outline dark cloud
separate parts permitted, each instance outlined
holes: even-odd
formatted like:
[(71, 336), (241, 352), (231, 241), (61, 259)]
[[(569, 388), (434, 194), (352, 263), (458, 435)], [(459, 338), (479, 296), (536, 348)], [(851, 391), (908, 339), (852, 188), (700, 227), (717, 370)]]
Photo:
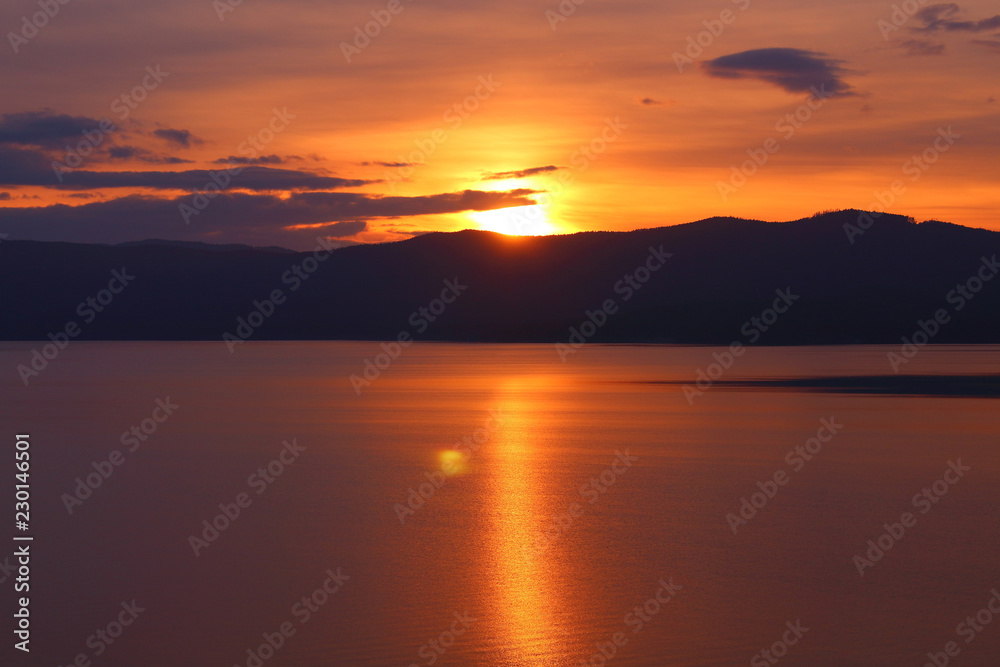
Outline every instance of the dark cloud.
[(289, 156), (284, 158), (280, 156), (271, 154), (273, 155), (264, 155), (253, 158), (236, 156), (230, 156), (212, 161), (216, 164), (251, 165), (283, 164), (288, 161), (302, 161), (303, 158), (296, 156)]
[(12, 198), (9, 192), (0, 192), (0, 200), (11, 200)]
[(181, 147), (188, 148), (193, 144), (200, 144), (204, 142), (193, 135), (189, 130), (164, 128), (152, 131), (154, 135), (171, 144)]
[(390, 168), (400, 168), (413, 166), (417, 163), (403, 162), (377, 161), (367, 161), (359, 163), (360, 166), (380, 166)]
[(904, 41), (899, 45), (907, 51), (907, 55), (912, 56), (942, 55), (946, 49), (944, 43), (936, 43), (928, 40), (916, 39)]
[(653, 98), (647, 97), (639, 100), (639, 104), (644, 106), (648, 106), (661, 105), (662, 102)]
[(0, 184), (13, 185), (54, 185), (58, 183), (54, 170), (50, 167), (52, 160), (42, 153), (36, 150), (10, 146), (0, 145)]
[(130, 146), (118, 146), (109, 148), (108, 153), (109, 157), (113, 159), (129, 159), (137, 156), (140, 152), (145, 153), (149, 153), (144, 149), (140, 149)]
[[(69, 189), (132, 187), (187, 190), (192, 191), (202, 189), (209, 183), (229, 180), (228, 188), (260, 191), (275, 190), (321, 190), (354, 187), (374, 183), (378, 181), (348, 179), (314, 174), (308, 171), (251, 166), (243, 167), (235, 174), (230, 174), (229, 170), (141, 171), (105, 171), (75, 170), (61, 173), (62, 183), (57, 177), (52, 158), (38, 151), (0, 145), (0, 185), (36, 185)], [(122, 158), (136, 154), (132, 148), (127, 146), (111, 148)], [(173, 158), (163, 158), (164, 162), (171, 163)]]
[(841, 66), (842, 61), (828, 58), (822, 53), (792, 48), (763, 48), (736, 53), (703, 62), (702, 69), (710, 76), (727, 79), (740, 79), (749, 78), (761, 80), (793, 93), (811, 92), (814, 87), (826, 97), (855, 95), (854, 89), (841, 78), (849, 72)]
[(81, 139), (84, 132), (99, 131), (100, 120), (63, 114), (53, 114), (50, 110), (4, 114), (0, 118), (0, 144), (12, 144), (28, 146), (37, 146), (48, 149), (63, 148), (67, 142)]
[(216, 182), (226, 183), (227, 188), (259, 191), (280, 190), (319, 190), (355, 187), (370, 184), (377, 181), (360, 180), (318, 175), (307, 171), (250, 166), (241, 168), (237, 174), (230, 174), (228, 170), (189, 170), (176, 172), (158, 171), (103, 172), (87, 171), (74, 171), (63, 176), (63, 182), (60, 187), (74, 189), (121, 187), (140, 187), (160, 189), (201, 190), (208, 184)]
[(166, 156), (157, 154), (145, 149), (133, 146), (126, 145), (124, 146), (115, 146), (109, 147), (107, 153), (109, 158), (113, 160), (122, 160), (129, 159), (136, 160), (148, 163), (161, 164), (180, 164), (191, 163), (194, 161), (172, 156)]
[(927, 6), (916, 13), (914, 17), (925, 25), (913, 28), (913, 30), (921, 32), (949, 31), (981, 32), (1000, 28), (1000, 15), (978, 21), (956, 20), (957, 15), (961, 12), (960, 7), (954, 3), (941, 3)]
[(1000, 51), (1000, 34), (994, 38), (990, 39), (984, 39), (970, 40), (975, 44), (987, 47), (989, 49), (995, 51)]
[(292, 248), (307, 248), (318, 235), (349, 236), (365, 229), (366, 221), (373, 218), (395, 218), (476, 211), (535, 204), (530, 196), (537, 192), (528, 188), (506, 192), (469, 191), (416, 197), (385, 197), (356, 193), (311, 192), (294, 194), (284, 199), (274, 195), (234, 193), (219, 194), (197, 215), (190, 216), (190, 224), (185, 223), (180, 206), (193, 203), (190, 195), (171, 199), (139, 195), (74, 206), (62, 204), (28, 208), (0, 208), (0, 227), (17, 239), (95, 243), (116, 243), (154, 238), (259, 245), (280, 245)]
[(490, 180), (497, 180), (521, 178), (538, 174), (556, 171), (563, 168), (555, 165), (547, 165), (545, 166), (537, 167), (511, 171), (499, 172), (489, 172), (483, 175), (481, 180), (485, 181)]

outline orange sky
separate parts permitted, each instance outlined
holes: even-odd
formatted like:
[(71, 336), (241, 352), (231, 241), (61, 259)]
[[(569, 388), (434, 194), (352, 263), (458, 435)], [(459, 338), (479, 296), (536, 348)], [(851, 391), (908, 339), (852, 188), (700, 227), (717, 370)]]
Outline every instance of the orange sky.
[[(481, 228), (528, 233), (623, 230), (681, 223), (717, 215), (785, 221), (832, 208), (874, 208), (878, 195), (899, 181), (891, 212), (999, 230), (997, 62), (1000, 26), (995, 3), (924, 4), (921, 13), (892, 25), (892, 3), (816, 1), (620, 2), (585, 0), (564, 17), (557, 2), (465, 3), (451, 1), (222, 3), (169, 0), (153, 5), (116, 1), (68, 3), (32, 38), (3, 46), (0, 150), (17, 151), (0, 173), (0, 230), (16, 238), (115, 241), (152, 237), (307, 247), (319, 232), (348, 242), (394, 240), (427, 231)], [(120, 118), (114, 100), (142, 83), (148, 65), (167, 73), (76, 171), (135, 172), (221, 169), (214, 161), (234, 155), (276, 156), (258, 166), (363, 182), (332, 187), (277, 183), (245, 190), (241, 174), (190, 223), (154, 207), (193, 196), (191, 187), (137, 186), (59, 188), (53, 172), (25, 177), (30, 154), (60, 159), (81, 134), (35, 138), (35, 128), (60, 115), (78, 119)], [(275, 108), (294, 117), (260, 150), (240, 153), (240, 143), (269, 124)], [(0, 26), (16, 34), (36, 3), (14, 0), (0, 8)], [(719, 191), (751, 154), (768, 157), (740, 187)], [(344, 49), (374, 13), (387, 24), (362, 48)], [(819, 101), (800, 84), (812, 77), (842, 85), (839, 94)], [(684, 53), (692, 38), (705, 45), (679, 71), (674, 53)], [(757, 50), (774, 50), (775, 68), (756, 67)], [(461, 198), (459, 191), (507, 192), (521, 188), (536, 192)], [(535, 201), (537, 208), (471, 211)], [(354, 193), (333, 203), (314, 195), (325, 192)], [(925, 152), (935, 161), (924, 168), (910, 159)], [(799, 111), (798, 128), (780, 120)], [(91, 207), (69, 212), (52, 204)], [(162, 130), (187, 130), (171, 140)], [(953, 140), (934, 143), (941, 129)]]

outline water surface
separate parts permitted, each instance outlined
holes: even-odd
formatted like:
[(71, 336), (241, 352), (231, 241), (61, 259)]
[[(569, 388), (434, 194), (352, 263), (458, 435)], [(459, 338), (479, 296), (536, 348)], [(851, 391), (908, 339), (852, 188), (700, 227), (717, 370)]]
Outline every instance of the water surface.
[[(892, 375), (884, 347), (752, 348), (690, 404), (682, 390), (722, 349), (703, 347), (587, 346), (561, 363), (552, 346), (415, 344), (357, 394), (349, 379), (382, 351), (377, 343), (246, 343), (231, 355), (221, 343), (73, 343), (25, 388), (14, 371), (37, 343), (2, 344), (4, 439), (27, 430), (33, 443), (33, 664), (67, 665), (82, 652), (96, 665), (238, 665), (284, 623), (295, 631), (264, 664), (298, 667), (448, 665), (572, 666), (603, 663), (599, 647), (615, 655), (606, 664), (639, 667), (753, 664), (755, 654), (788, 636), (786, 621), (807, 628), (780, 663), (816, 666), (922, 665), (951, 640), (962, 648), (953, 665), (1000, 665), (1000, 622), (985, 626), (969, 644), (955, 632), (958, 622), (984, 608), (1000, 582), (1000, 402), (995, 398), (843, 390), (843, 383), (801, 380)], [(1000, 374), (1000, 347), (960, 346), (923, 349), (905, 371), (922, 376)], [(916, 523), (860, 577), (855, 558), (907, 511)], [(69, 515), (65, 496), (116, 449), (125, 461)], [(190, 539), (243, 492), (251, 503), (196, 556)], [(168, 398), (179, 407), (131, 453), (120, 437)], [(912, 499), (958, 461), (969, 468), (924, 515)], [(88, 638), (133, 600), (145, 611), (109, 646)], [(788, 478), (744, 525), (726, 520), (781, 470)], [(342, 587), (304, 615), (302, 601), (340, 569)], [(810, 460), (787, 454), (817, 436), (823, 422), (838, 425)], [(276, 465), (284, 441), (304, 448), (292, 462)], [(465, 438), (478, 447), (468, 456), (446, 452)]]

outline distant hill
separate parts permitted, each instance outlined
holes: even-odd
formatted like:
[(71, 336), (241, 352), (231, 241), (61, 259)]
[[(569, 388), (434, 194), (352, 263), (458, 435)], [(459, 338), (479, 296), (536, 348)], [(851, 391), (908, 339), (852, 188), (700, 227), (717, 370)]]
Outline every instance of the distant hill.
[(243, 244), (213, 244), (201, 242), (157, 239), (147, 239), (149, 240), (125, 242), (116, 244), (119, 247), (123, 247), (153, 245), (181, 247), (210, 251), (221, 252), (236, 250), (257, 250), (270, 252), (289, 253), (296, 252), (286, 248), (275, 246), (256, 247)]
[[(162, 242), (110, 246), (16, 241), (0, 242), (0, 339), (42, 341), (74, 320), (82, 329), (77, 339), (220, 339), (253, 311), (253, 303), (280, 289), (285, 300), (252, 332), (251, 339), (395, 339), (403, 331), (420, 340), (562, 342), (608, 299), (614, 299), (615, 312), (587, 338), (588, 342), (727, 343), (737, 340), (762, 344), (897, 343), (943, 309), (948, 318), (933, 338), (934, 343), (1000, 342), (1000, 279), (986, 282), (968, 300), (954, 289), (994, 270), (982, 263), (1000, 252), (1000, 233), (932, 221), (918, 224), (903, 216), (883, 215), (850, 243), (844, 225), (857, 225), (859, 211), (840, 211), (782, 224), (720, 217), (677, 226), (626, 232), (592, 232), (550, 237), (510, 237), (479, 231), (428, 234), (398, 243), (344, 247), (313, 265), (312, 253), (286, 253), (280, 249), (214, 248)], [(78, 305), (108, 286), (113, 271), (124, 268), (136, 278), (99, 313)], [(432, 322), (415, 311), (441, 295), (445, 280), (456, 280), (467, 288)], [(778, 289), (800, 297), (764, 332), (748, 323), (773, 305)], [(636, 291), (624, 283), (660, 247), (672, 256)], [(307, 280), (295, 276), (292, 267), (306, 261)]]

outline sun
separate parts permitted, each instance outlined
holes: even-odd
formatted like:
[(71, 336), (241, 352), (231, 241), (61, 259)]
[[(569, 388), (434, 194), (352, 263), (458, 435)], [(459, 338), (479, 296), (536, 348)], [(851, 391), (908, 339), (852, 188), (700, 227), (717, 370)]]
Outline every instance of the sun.
[(469, 213), (471, 219), (478, 224), (480, 229), (508, 235), (525, 236), (536, 236), (553, 234), (557, 232), (556, 227), (548, 220), (546, 211), (544, 207), (536, 204), (516, 207), (512, 207)]

